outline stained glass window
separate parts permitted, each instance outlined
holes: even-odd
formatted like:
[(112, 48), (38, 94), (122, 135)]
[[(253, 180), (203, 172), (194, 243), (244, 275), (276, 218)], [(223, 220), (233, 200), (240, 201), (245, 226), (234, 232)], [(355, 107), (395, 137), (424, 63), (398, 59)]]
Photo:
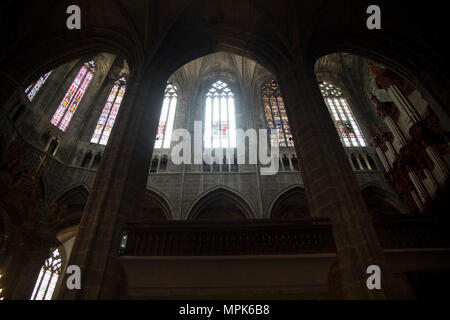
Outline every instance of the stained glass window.
[(93, 77), (95, 70), (95, 66), (93, 60), (84, 64), (81, 68), (60, 104), (51, 121), (52, 124), (60, 129), (60, 130), (65, 131), (67, 128), (75, 112), (87, 89)]
[(236, 148), (236, 134), (235, 111), (234, 94), (227, 84), (221, 81), (217, 81), (212, 86), (206, 95), (205, 116), (204, 145), (205, 148)]
[(366, 147), (366, 143), (364, 138), (347, 101), (344, 97), (341, 89), (327, 82), (320, 82), (319, 85), (326, 104), (333, 119), (340, 138), (345, 147)]
[[(285, 106), (278, 84), (273, 80), (264, 84), (262, 88), (262, 98), (265, 111), (266, 124), (269, 130), (278, 129), (278, 136), (279, 146), (284, 147), (294, 147), (294, 144)], [(272, 146), (276, 145), (276, 135), (270, 133), (271, 144)]]
[(165, 91), (165, 95), (161, 112), (160, 117), (157, 133), (155, 141), (155, 148), (170, 148), (171, 139), (174, 123), (177, 101), (177, 88), (173, 84), (169, 83), (168, 84)]
[(62, 266), (62, 259), (58, 248), (52, 252), (51, 256), (47, 259), (41, 269), (33, 291), (31, 298), (31, 300), (51, 300), (53, 294), (57, 283), (58, 278), (61, 272)]
[(102, 145), (106, 145), (108, 141), (122, 101), (126, 90), (126, 78), (121, 78), (115, 82), (108, 98), (106, 102), (101, 115), (99, 119), (95, 130), (91, 139), (91, 143), (98, 143)]
[(37, 82), (32, 84), (25, 90), (25, 95), (26, 93), (29, 100), (31, 102), (36, 95), (39, 90), (45, 82), (52, 72), (53, 71), (50, 71), (40, 78)]

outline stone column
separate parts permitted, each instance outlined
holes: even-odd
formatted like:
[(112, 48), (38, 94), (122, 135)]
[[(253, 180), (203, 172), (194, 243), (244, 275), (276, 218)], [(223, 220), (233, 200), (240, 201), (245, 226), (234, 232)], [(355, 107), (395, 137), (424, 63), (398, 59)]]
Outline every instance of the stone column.
[[(338, 257), (340, 292), (339, 298), (354, 299), (381, 299), (398, 297), (391, 274), (386, 264), (383, 252), (357, 182), (348, 162), (347, 156), (337, 134), (336, 130), (317, 84), (313, 66), (296, 65), (288, 67), (280, 73), (280, 81), (293, 133), (296, 151), (299, 160), (306, 191), (310, 212), (314, 217), (326, 217), (331, 218)], [(368, 277), (366, 270), (369, 265), (379, 265), (382, 271), (382, 290), (368, 290), (366, 283)]]
[(358, 152), (355, 157), (361, 171), (364, 171), (365, 170), (363, 165), (361, 161), (360, 155)]
[(373, 166), (371, 166), (366, 154), (364, 153), (362, 153), (362, 156), (365, 162), (368, 169), (370, 170), (374, 170), (375, 169), (371, 167)]
[(159, 72), (153, 71), (150, 78), (137, 73), (128, 80), (129, 85), (109, 142), (106, 148), (86, 205), (82, 217), (78, 234), (72, 252), (69, 265), (79, 265), (82, 273), (81, 290), (68, 290), (64, 286), (60, 293), (60, 299), (116, 299), (120, 297), (123, 276), (117, 258), (117, 254), (120, 243), (122, 226), (125, 221), (134, 219), (134, 215), (139, 214), (146, 187), (153, 148), (166, 83), (166, 79), (158, 76)]
[(348, 158), (352, 171), (353, 169), (353, 171), (356, 170), (358, 169), (354, 166), (352, 159), (352, 155), (350, 154), (349, 153)]

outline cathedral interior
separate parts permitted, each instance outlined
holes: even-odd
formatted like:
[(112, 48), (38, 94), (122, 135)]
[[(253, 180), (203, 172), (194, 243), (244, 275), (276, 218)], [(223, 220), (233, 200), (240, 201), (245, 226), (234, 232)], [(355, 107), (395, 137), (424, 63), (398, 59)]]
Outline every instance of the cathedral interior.
[[(119, 299), (123, 300), (210, 299), (336, 300), (347, 299), (426, 299), (447, 296), (450, 283), (449, 186), (450, 150), (450, 73), (449, 52), (442, 44), (448, 36), (436, 11), (400, 1), (381, 4), (382, 28), (374, 31), (366, 27), (368, 1), (212, 0), (117, 0), (37, 1), (7, 0), (0, 3), (2, 46), (0, 68), (0, 300), (74, 300)], [(259, 148), (250, 152), (251, 136), (245, 137), (245, 161), (238, 161), (237, 133), (257, 131)], [(275, 156), (276, 173), (264, 174), (267, 163), (249, 161), (262, 149)], [(81, 10), (81, 29), (68, 29), (66, 7), (76, 4)], [(182, 163), (173, 160), (180, 157), (178, 131), (200, 136), (200, 147), (192, 143), (182, 150)], [(369, 266), (379, 267), (382, 287), (368, 288)], [(81, 288), (72, 289), (66, 286), (73, 265), (81, 272)], [(212, 150), (212, 161), (189, 161)]]

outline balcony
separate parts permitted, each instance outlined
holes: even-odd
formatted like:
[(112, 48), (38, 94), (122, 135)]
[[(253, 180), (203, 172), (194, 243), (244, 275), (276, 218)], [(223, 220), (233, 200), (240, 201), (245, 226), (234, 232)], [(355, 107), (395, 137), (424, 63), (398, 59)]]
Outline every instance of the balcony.
[[(332, 231), (332, 227), (329, 221), (325, 219), (310, 219), (290, 221), (281, 221), (265, 220), (221, 223), (215, 222), (170, 221), (145, 224), (139, 223), (128, 223), (124, 232), (119, 252), (120, 255), (135, 256), (202, 256), (215, 255), (219, 256), (234, 255), (287, 255), (332, 253), (336, 252)], [(436, 248), (450, 248), (450, 222), (449, 218), (415, 217), (390, 217), (378, 218), (374, 220), (374, 225), (382, 247), (386, 249), (413, 249)]]
[(281, 255), (327, 253), (332, 253), (336, 251), (332, 234), (332, 229), (328, 220), (318, 219), (308, 219), (304, 220), (275, 222), (268, 220), (249, 222), (229, 222), (225, 223), (197, 222), (170, 222), (150, 224), (128, 224), (126, 230), (123, 234), (121, 246), (119, 251), (120, 255), (139, 256), (188, 256), (227, 255)]
[(394, 216), (375, 219), (374, 224), (381, 246), (385, 249), (437, 249), (450, 248), (450, 219), (445, 217), (415, 216)]
[[(304, 219), (292, 221), (259, 220), (232, 222), (213, 222), (171, 221), (145, 224), (139, 223), (130, 223), (125, 227), (119, 252), (119, 261), (126, 275), (127, 288), (123, 291), (124, 297), (132, 299), (187, 299), (200, 298), (254, 299), (256, 297), (287, 298), (310, 297), (327, 297), (330, 268), (336, 260), (336, 250), (330, 221), (322, 219)], [(413, 271), (434, 270), (441, 268), (450, 268), (449, 219), (441, 219), (417, 217), (388, 217), (375, 219), (374, 224), (385, 252), (387, 261), (393, 273), (402, 274)]]

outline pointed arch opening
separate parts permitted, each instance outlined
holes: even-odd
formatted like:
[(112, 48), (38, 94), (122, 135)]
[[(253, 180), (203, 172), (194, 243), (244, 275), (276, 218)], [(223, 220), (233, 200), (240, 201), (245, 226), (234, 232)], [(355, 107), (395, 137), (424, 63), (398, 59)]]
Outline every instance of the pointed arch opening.
[(188, 215), (188, 220), (205, 221), (234, 221), (250, 219), (254, 216), (253, 211), (249, 203), (239, 194), (233, 191), (223, 187), (219, 187), (206, 193), (197, 200), (192, 207)]
[(173, 212), (170, 204), (167, 198), (162, 194), (156, 191), (151, 189), (147, 189), (145, 193), (145, 197), (140, 215), (135, 218), (140, 222), (147, 221), (162, 221), (171, 220), (173, 217)]
[(269, 217), (272, 219), (284, 220), (293, 219), (300, 219), (310, 217), (310, 214), (308, 206), (305, 192), (303, 188), (299, 186), (295, 186), (287, 189), (281, 192), (274, 200), (271, 205), (269, 209)]
[(398, 200), (394, 194), (378, 186), (371, 184), (365, 186), (361, 189), (361, 193), (368, 210), (372, 217), (379, 217), (397, 215), (407, 214), (408, 212), (407, 208)]
[(59, 231), (71, 227), (79, 225), (83, 211), (89, 195), (88, 189), (83, 185), (79, 185), (71, 188), (64, 192), (59, 196), (58, 196), (54, 202), (54, 205), (56, 205), (58, 210), (54, 210), (57, 215), (51, 215), (51, 221), (58, 232)]

